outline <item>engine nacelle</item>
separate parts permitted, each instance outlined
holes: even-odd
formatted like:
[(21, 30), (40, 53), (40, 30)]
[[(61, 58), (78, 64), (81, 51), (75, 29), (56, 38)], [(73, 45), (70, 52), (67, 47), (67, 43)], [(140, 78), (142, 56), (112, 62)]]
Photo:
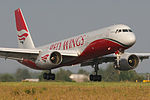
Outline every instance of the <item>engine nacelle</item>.
[(36, 61), (36, 65), (40, 67), (41, 68), (50, 69), (54, 67), (59, 65), (60, 63), (61, 65), (62, 60), (62, 56), (59, 52), (55, 51), (51, 52), (47, 51), (49, 52), (43, 52), (41, 53)]
[(125, 71), (129, 70), (134, 69), (138, 66), (139, 62), (139, 57), (133, 54), (124, 53), (126, 54), (122, 54), (119, 59), (119, 61), (117, 61), (118, 59), (116, 61), (114, 65), (115, 65), (114, 68), (118, 70)]

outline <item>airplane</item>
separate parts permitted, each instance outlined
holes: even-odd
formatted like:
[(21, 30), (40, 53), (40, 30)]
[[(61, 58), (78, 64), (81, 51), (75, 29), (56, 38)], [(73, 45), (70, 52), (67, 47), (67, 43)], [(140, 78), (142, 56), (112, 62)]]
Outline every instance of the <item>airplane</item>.
[(114, 64), (114, 68), (117, 70), (126, 71), (134, 69), (138, 66), (139, 62), (149, 58), (150, 54), (150, 53), (129, 53), (124, 51), (128, 49), (134, 45), (136, 41), (136, 38), (130, 27), (126, 25), (122, 24), (120, 24), (114, 25), (97, 30), (80, 34), (80, 35), (52, 43), (43, 46), (37, 47), (35, 47), (33, 42), (28, 28), (26, 23), (22, 12), (20, 8), (19, 8), (15, 10), (15, 15), (17, 34), (18, 44), (18, 48), (0, 48), (0, 57), (2, 58), (15, 60), (22, 64), (27, 66), (33, 69), (40, 70), (49, 70), (49, 72), (43, 74), (43, 78), (47, 80), (55, 80), (55, 74), (52, 73), (51, 70), (65, 66), (69, 66), (77, 64), (79, 64), (82, 66), (89, 66), (89, 65), (93, 67), (95, 73), (90, 75), (89, 76), (90, 81), (100, 81), (102, 80), (102, 76), (98, 74), (99, 66), (97, 65), (104, 63), (112, 62)]

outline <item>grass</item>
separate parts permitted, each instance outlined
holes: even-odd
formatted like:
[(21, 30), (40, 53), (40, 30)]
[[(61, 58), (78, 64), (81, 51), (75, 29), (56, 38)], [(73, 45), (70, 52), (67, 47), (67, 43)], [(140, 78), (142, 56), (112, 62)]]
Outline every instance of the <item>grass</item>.
[(68, 82), (40, 82), (36, 83), (30, 82), (0, 82), (0, 100), (149, 100), (150, 96), (150, 83), (143, 83), (125, 82), (86, 82), (82, 83)]

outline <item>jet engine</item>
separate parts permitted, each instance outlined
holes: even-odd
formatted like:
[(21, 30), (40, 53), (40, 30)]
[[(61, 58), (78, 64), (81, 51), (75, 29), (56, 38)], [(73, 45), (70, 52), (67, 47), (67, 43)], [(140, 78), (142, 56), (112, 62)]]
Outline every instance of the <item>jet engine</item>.
[(60, 63), (61, 65), (62, 60), (62, 56), (59, 52), (55, 51), (51, 52), (41, 52), (41, 53), (36, 61), (36, 65), (37, 65), (43, 69), (50, 69), (54, 67), (59, 65)]
[(121, 55), (120, 58), (117, 59), (114, 64), (114, 68), (118, 70), (125, 71), (129, 70), (134, 69), (138, 66), (139, 62), (139, 57), (133, 54), (131, 54), (125, 53)]
[(58, 52), (55, 52), (51, 53), (49, 60), (50, 60), (52, 64), (59, 65), (62, 61), (62, 57), (60, 53)]

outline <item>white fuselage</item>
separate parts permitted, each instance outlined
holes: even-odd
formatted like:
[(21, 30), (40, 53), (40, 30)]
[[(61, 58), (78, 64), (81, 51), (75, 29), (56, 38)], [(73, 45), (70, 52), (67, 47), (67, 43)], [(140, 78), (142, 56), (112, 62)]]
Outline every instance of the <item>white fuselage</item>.
[(46, 53), (41, 54), (41, 57), (45, 56), (48, 52), (49, 54), (49, 50), (66, 50), (64, 51), (71, 50), (78, 51), (79, 57), (70, 61), (69, 64), (67, 63), (57, 66), (49, 66), (48, 64), (46, 65), (42, 63), (36, 63), (36, 64), (39, 68), (46, 69), (51, 69), (63, 66), (65, 65), (70, 65), (80, 63), (89, 59), (93, 59), (96, 57), (103, 56), (109, 54), (114, 53), (119, 50), (119, 51), (123, 51), (128, 48), (132, 46), (135, 42), (136, 40), (135, 36), (131, 30), (129, 26), (118, 24), (120, 25), (115, 25), (98, 30), (81, 34), (77, 36), (73, 37), (60, 41), (52, 43), (49, 44), (41, 47), (39, 47), (42, 51)]
[(116, 33), (116, 30), (119, 29), (130, 29), (129, 27), (125, 25), (119, 24), (120, 25), (115, 25), (101, 29), (95, 31), (83, 33), (77, 36), (72, 37), (67, 39), (55, 42), (49, 44), (38, 48), (40, 48), (40, 49), (48, 51), (46, 50), (76, 50), (80, 52), (81, 54), (87, 46), (92, 42), (96, 40), (107, 38), (115, 40), (123, 44), (123, 45), (130, 46), (131, 46), (135, 43), (136, 39), (134, 34), (132, 33), (134, 32), (122, 32)]

